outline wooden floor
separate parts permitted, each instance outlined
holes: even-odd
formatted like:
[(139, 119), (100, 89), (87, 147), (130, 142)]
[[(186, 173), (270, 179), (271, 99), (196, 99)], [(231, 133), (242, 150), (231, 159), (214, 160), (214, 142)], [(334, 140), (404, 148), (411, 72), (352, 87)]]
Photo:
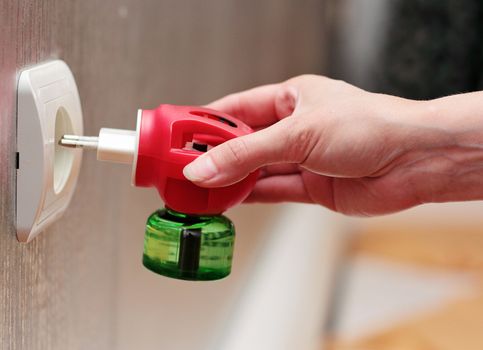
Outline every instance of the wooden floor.
[(481, 223), (471, 223), (455, 222), (455, 225), (416, 225), (412, 224), (400, 225), (378, 225), (367, 228), (354, 242), (351, 254), (364, 254), (394, 262), (406, 264), (415, 267), (433, 268), (439, 271), (463, 271), (472, 273), (480, 282), (475, 285), (475, 293), (461, 299), (451, 300), (437, 310), (417, 315), (385, 331), (348, 342), (336, 338), (327, 341), (324, 348), (332, 350), (361, 350), (365, 349), (378, 350), (396, 350), (400, 349), (421, 350), (473, 350), (483, 349), (483, 231)]

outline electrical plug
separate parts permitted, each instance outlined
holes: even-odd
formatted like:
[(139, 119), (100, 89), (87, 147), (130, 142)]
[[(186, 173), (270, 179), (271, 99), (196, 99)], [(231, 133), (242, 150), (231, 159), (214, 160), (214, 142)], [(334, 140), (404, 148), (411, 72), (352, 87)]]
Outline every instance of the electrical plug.
[(252, 129), (239, 120), (224, 113), (201, 107), (168, 105), (164, 104), (153, 110), (138, 110), (137, 126), (135, 131), (118, 129), (102, 128), (98, 137), (90, 136), (64, 135), (58, 143), (66, 147), (80, 147), (86, 149), (97, 150), (97, 160), (128, 164), (132, 164), (132, 184), (141, 187), (155, 187), (168, 208), (187, 214), (200, 215), (219, 214), (244, 200), (252, 190), (258, 177), (258, 171), (253, 172), (243, 180), (230, 186), (218, 188), (204, 188), (197, 186), (183, 176), (183, 168), (204, 152), (230, 139), (252, 133)]

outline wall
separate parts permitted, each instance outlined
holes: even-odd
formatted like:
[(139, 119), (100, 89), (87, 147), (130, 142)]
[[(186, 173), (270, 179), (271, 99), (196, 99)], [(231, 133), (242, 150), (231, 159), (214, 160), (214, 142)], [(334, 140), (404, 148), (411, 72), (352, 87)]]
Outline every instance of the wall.
[[(172, 349), (190, 348), (189, 334), (172, 331), (182, 329), (184, 320), (192, 319), (194, 307), (200, 324), (210, 323), (210, 313), (224, 303), (224, 292), (236, 290), (242, 275), (249, 272), (246, 267), (264, 224), (273, 213), (265, 207), (252, 207), (235, 210), (232, 215), (239, 228), (239, 250), (234, 278), (221, 287), (201, 286), (195, 291), (192, 286), (156, 277), (139, 277), (144, 221), (148, 214), (161, 204), (152, 191), (129, 188), (129, 169), (114, 165), (96, 163), (94, 155), (85, 154), (78, 187), (71, 206), (63, 218), (27, 246), (19, 244), (15, 237), (15, 96), (16, 74), (24, 66), (54, 58), (62, 58), (69, 64), (76, 78), (82, 100), (86, 134), (96, 134), (102, 126), (134, 128), (136, 108), (151, 108), (162, 102), (185, 104), (200, 104), (229, 92), (263, 83), (278, 81), (302, 72), (321, 72), (324, 62), (324, 2), (314, 0), (208, 1), (62, 0), (32, 1), (2, 0), (0, 5), (0, 344), (3, 349), (77, 349), (154, 348), (156, 344)], [(140, 323), (146, 310), (151, 312), (150, 321), (156, 309), (164, 323), (145, 328)], [(148, 301), (144, 292), (153, 291), (153, 285), (164, 293)], [(178, 322), (178, 327), (162, 328), (171, 321)], [(203, 302), (203, 296), (210, 295), (214, 303)], [(252, 224), (257, 217), (261, 223)]]
[(332, 16), (333, 29), (331, 33), (331, 49), (329, 53), (329, 74), (335, 78), (344, 80), (357, 86), (372, 91), (377, 90), (378, 86), (376, 78), (380, 78), (381, 58), (386, 41), (392, 6), (395, 1), (377, 0), (339, 0), (337, 4), (331, 7), (333, 11)]

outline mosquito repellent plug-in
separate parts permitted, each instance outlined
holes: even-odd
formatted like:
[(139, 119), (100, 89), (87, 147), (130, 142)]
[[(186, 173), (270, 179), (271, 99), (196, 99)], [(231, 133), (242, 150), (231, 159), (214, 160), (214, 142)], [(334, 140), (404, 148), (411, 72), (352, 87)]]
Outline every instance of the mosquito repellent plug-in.
[(167, 208), (156, 211), (148, 217), (146, 226), (143, 263), (148, 269), (165, 276), (181, 279), (194, 280), (215, 280), (227, 276), (231, 270), (235, 233), (233, 223), (221, 213), (244, 200), (252, 190), (258, 176), (257, 172), (252, 173), (242, 181), (226, 187), (214, 188), (204, 188), (197, 186), (185, 178), (182, 171), (185, 166), (207, 150), (230, 139), (251, 133), (251, 129), (242, 122), (224, 113), (201, 107), (162, 105), (153, 110), (139, 110), (136, 131), (102, 128), (98, 137), (90, 137), (71, 135), (64, 135), (60, 142), (62, 146), (96, 149), (98, 160), (133, 164), (132, 185), (144, 187), (156, 187)]

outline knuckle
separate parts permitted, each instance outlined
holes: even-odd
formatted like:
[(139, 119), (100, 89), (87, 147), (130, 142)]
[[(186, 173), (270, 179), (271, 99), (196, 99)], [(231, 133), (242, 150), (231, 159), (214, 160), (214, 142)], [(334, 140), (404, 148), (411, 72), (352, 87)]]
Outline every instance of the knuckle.
[(274, 102), (276, 113), (279, 119), (285, 118), (293, 113), (295, 109), (297, 100), (297, 91), (294, 92), (292, 88), (285, 84), (278, 92), (275, 99), (275, 104)]
[(242, 166), (244, 162), (248, 157), (248, 148), (243, 138), (235, 138), (224, 143), (224, 148), (223, 146), (224, 154), (223, 161), (229, 163), (233, 166), (237, 167), (238, 166)]
[(300, 83), (305, 84), (309, 84), (317, 82), (326, 82), (332, 80), (326, 76), (322, 75), (308, 74), (304, 74), (296, 77), (294, 79), (298, 80)]
[(324, 76), (320, 76), (313, 74), (304, 74), (300, 75), (296, 78), (302, 81), (312, 81), (316, 79), (321, 79), (325, 78)]

